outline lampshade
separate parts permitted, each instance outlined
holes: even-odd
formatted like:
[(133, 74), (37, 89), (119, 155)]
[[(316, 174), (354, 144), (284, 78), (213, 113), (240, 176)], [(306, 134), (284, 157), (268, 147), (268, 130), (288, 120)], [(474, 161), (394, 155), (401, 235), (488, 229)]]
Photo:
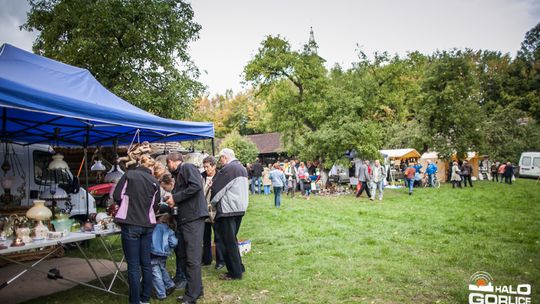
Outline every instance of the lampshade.
[(101, 160), (95, 160), (94, 164), (91, 167), (91, 171), (105, 171), (106, 169), (107, 168), (103, 165)]
[(47, 220), (51, 218), (52, 214), (51, 210), (44, 205), (46, 201), (42, 200), (34, 200), (34, 206), (30, 209), (27, 211), (26, 216), (28, 218), (40, 221), (45, 220)]
[(62, 154), (58, 153), (52, 156), (53, 160), (49, 165), (48, 168), (50, 170), (69, 170), (69, 167), (67, 163), (63, 160), (64, 158), (64, 156)]
[(51, 201), (54, 200), (58, 201), (65, 200), (69, 199), (67, 192), (56, 184), (52, 184), (44, 189), (40, 196), (40, 199), (45, 200)]
[(107, 174), (105, 175), (104, 180), (107, 183), (117, 183), (123, 175), (125, 173), (119, 168), (118, 164), (115, 164)]

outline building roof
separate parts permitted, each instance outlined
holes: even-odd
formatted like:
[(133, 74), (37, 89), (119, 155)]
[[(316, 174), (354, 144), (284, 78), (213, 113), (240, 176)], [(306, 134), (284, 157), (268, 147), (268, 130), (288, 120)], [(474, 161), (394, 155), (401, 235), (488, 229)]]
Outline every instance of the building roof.
[(269, 133), (250, 135), (244, 136), (248, 139), (255, 143), (260, 154), (280, 153), (285, 151), (282, 146), (280, 139), (281, 133), (277, 132)]

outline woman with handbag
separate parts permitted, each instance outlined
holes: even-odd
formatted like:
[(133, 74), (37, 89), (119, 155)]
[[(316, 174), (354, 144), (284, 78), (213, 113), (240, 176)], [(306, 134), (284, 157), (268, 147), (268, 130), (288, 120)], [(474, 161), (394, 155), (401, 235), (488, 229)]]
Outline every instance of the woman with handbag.
[(204, 191), (208, 207), (209, 217), (205, 220), (205, 224), (203, 238), (203, 248), (202, 265), (210, 265), (212, 262), (212, 229), (214, 232), (215, 256), (216, 260), (215, 269), (222, 269), (225, 264), (223, 255), (218, 244), (220, 240), (219, 236), (216, 232), (214, 221), (216, 213), (216, 209), (212, 205), (210, 201), (211, 193), (211, 188), (213, 180), (216, 175), (217, 171), (216, 161), (214, 157), (210, 156), (203, 159), (203, 167), (205, 171), (202, 174), (204, 185)]
[(453, 165), (451, 169), (451, 176), (452, 188), (456, 188), (456, 184), (460, 189), (461, 187), (461, 178), (460, 174), (461, 172), (460, 170), (457, 162), (453, 162)]

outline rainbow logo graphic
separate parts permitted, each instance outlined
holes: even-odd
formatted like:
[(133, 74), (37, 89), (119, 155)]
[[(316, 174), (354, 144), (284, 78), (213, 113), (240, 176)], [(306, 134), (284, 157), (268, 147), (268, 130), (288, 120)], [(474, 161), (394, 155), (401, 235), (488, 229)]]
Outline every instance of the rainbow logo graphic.
[(489, 292), (494, 292), (493, 279), (489, 273), (480, 271), (473, 274), (470, 279), (469, 284), (469, 290), (474, 291)]

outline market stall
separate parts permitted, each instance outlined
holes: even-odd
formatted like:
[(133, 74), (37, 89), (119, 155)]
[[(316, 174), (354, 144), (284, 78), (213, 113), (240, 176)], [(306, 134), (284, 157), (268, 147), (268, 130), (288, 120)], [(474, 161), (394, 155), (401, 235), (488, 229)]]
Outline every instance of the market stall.
[(0, 114), (1, 120), (0, 143), (6, 143), (28, 146), (43, 144), (54, 146), (76, 146), (85, 148), (85, 162), (84, 173), (88, 174), (88, 159), (86, 152), (87, 147), (102, 145), (130, 145), (137, 142), (180, 141), (208, 139), (213, 140), (214, 128), (212, 123), (200, 122), (190, 122), (161, 118), (136, 107), (107, 90), (87, 70), (72, 66), (25, 51), (5, 43), (0, 49)]
[[(132, 145), (137, 143), (203, 140), (214, 140), (214, 127), (212, 123), (202, 122), (188, 122), (162, 118), (138, 108), (107, 90), (87, 70), (72, 66), (22, 50), (9, 44), (0, 46), (0, 150), (3, 151), (1, 180), (4, 200), (16, 199), (20, 202), (28, 205), (43, 194), (42, 182), (50, 180), (43, 176), (43, 170), (52, 170), (61, 174), (54, 176), (54, 184), (49, 184), (54, 203), (60, 189), (58, 179), (70, 175), (68, 165), (60, 158), (51, 161), (50, 156), (51, 147), (83, 147), (84, 155), (79, 171), (86, 175), (87, 182), (89, 171), (87, 149), (91, 147), (113, 145)], [(86, 187), (74, 190), (73, 195), (86, 200), (85, 213), (89, 217), (91, 195), (84, 191)], [(20, 242), (16, 252), (24, 251), (32, 243), (30, 239), (27, 243)], [(43, 154), (45, 158), (42, 162), (46, 167), (37, 166), (34, 160)], [(8, 232), (12, 230), (14, 243), (18, 238), (14, 229), (3, 229)], [(23, 181), (18, 185), (13, 181), (12, 175)], [(64, 192), (63, 200), (73, 194)], [(28, 189), (36, 184), (40, 184), (39, 188)], [(20, 214), (24, 214), (26, 210), (16, 210)], [(20, 194), (27, 197), (23, 200), (19, 199)], [(13, 221), (4, 222), (0, 221), (0, 224), (8, 224)], [(55, 163), (60, 163), (61, 167), (55, 167)]]

